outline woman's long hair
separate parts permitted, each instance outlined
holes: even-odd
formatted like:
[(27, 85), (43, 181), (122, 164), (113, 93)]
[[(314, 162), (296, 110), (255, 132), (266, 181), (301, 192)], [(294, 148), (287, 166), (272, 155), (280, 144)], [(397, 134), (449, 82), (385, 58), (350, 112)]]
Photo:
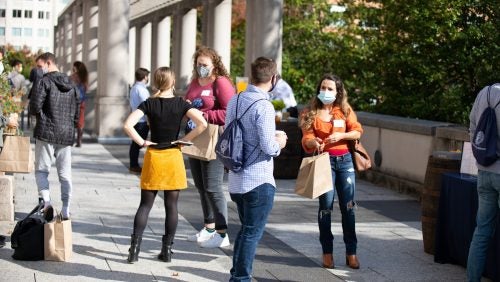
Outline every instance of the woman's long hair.
[(317, 85), (316, 91), (316, 95), (311, 99), (308, 111), (305, 112), (302, 116), (299, 125), (305, 129), (309, 129), (312, 125), (317, 114), (319, 110), (323, 108), (323, 104), (317, 96), (319, 92), (321, 87), (321, 83), (325, 80), (330, 80), (335, 82), (337, 92), (335, 101), (334, 101), (333, 105), (339, 106), (344, 115), (345, 119), (349, 115), (351, 111), (351, 107), (348, 102), (347, 92), (344, 87), (342, 80), (337, 76), (332, 74), (324, 74), (321, 79)]
[(167, 67), (161, 67), (157, 69), (156, 69), (153, 74), (153, 84), (154, 88), (158, 90), (152, 97), (152, 98), (156, 98), (160, 96), (161, 92), (164, 91), (171, 89), (173, 90), (175, 82), (175, 74), (171, 68)]
[(197, 61), (198, 57), (203, 56), (209, 57), (213, 64), (213, 68), (211, 73), (217, 77), (224, 76), (230, 80), (229, 75), (223, 63), (220, 55), (213, 49), (209, 47), (201, 46), (196, 51), (193, 56), (193, 64), (192, 79), (198, 79), (199, 77), (197, 70)]
[(88, 72), (86, 67), (84, 63), (80, 61), (76, 61), (73, 63), (73, 67), (77, 70), (76, 71), (75, 73), (79, 83), (83, 84), (86, 91), (88, 88)]

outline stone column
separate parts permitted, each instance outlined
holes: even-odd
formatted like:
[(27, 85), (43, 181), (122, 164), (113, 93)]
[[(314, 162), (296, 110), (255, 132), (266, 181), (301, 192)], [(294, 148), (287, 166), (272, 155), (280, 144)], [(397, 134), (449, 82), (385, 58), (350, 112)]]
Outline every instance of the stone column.
[(131, 86), (135, 81), (135, 70), (136, 66), (135, 62), (136, 46), (136, 36), (137, 30), (136, 32), (136, 27), (133, 27), (129, 29), (129, 52), (128, 56), (129, 66), (128, 70), (129, 74), (128, 82)]
[(246, 0), (247, 7), (246, 14), (247, 21), (246, 30), (245, 61), (245, 76), (250, 76), (250, 65), (257, 57), (264, 56), (274, 59), (277, 63), (279, 72), (281, 72), (282, 58), (282, 30), (283, 0)]
[(157, 33), (156, 39), (157, 37), (156, 52), (156, 67), (169, 66), (170, 68), (170, 51), (171, 21), (171, 17), (167, 16), (159, 21), (157, 25)]
[(97, 0), (87, 1), (83, 1), (83, 46), (82, 59), (86, 66), (89, 74), (89, 89), (87, 90), (87, 94), (85, 120), (85, 131), (89, 131), (91, 135), (95, 137), (97, 133), (96, 106), (96, 97), (98, 81), (97, 82), (98, 72), (97, 73), (98, 67), (97, 65), (99, 40), (98, 41), (99, 17), (99, 9)]
[(151, 53), (152, 27), (152, 23), (150, 22), (146, 24), (141, 28), (140, 47), (140, 62), (139, 67), (145, 68), (151, 71)]
[(103, 143), (129, 143), (130, 139), (125, 135), (122, 129), (124, 121), (129, 113), (128, 96), (128, 72), (123, 70), (128, 70), (128, 45), (129, 23), (129, 0), (116, 0), (112, 1), (99, 1), (99, 28), (98, 32), (99, 46), (99, 52), (98, 71), (100, 80), (98, 85), (96, 109), (97, 132), (98, 142)]
[(65, 72), (67, 70), (67, 66), (70, 62), (71, 64), (72, 54), (72, 21), (71, 16), (69, 13), (65, 13), (67, 14), (64, 14), (64, 41), (63, 39), (64, 52), (62, 60), (58, 61), (58, 65), (61, 72)]
[(83, 10), (82, 12), (83, 6), (81, 2), (76, 2), (73, 8), (73, 12), (74, 16), (73, 17), (74, 21), (75, 29), (74, 35), (75, 41), (74, 39), (75, 45), (74, 53), (75, 52), (73, 61), (83, 61)]
[(191, 77), (192, 71), (192, 57), (196, 49), (196, 32), (197, 16), (196, 9), (189, 9), (182, 17), (181, 38), (180, 55), (180, 59), (179, 70), (177, 74), (177, 84), (179, 87), (179, 89), (185, 89), (187, 86)]
[(216, 1), (210, 0), (205, 2), (203, 12), (203, 44), (212, 48), (217, 51), (219, 55), (220, 55), (225, 66), (228, 71), (230, 70), (231, 37), (231, 26), (232, 4), (231, 0)]

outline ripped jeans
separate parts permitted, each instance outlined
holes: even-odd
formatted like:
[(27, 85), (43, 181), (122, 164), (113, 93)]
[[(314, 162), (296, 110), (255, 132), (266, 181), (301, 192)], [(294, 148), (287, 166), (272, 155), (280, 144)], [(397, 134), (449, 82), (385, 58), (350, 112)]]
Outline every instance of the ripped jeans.
[(350, 152), (342, 156), (330, 156), (330, 160), (332, 172), (332, 178), (335, 189), (319, 196), (318, 224), (320, 233), (319, 239), (322, 246), (323, 254), (333, 253), (333, 243), (334, 237), (331, 230), (331, 214), (333, 210), (335, 191), (337, 191), (342, 218), (343, 239), (346, 247), (346, 255), (351, 255), (356, 254), (357, 242), (355, 227), (355, 215), (354, 210), (355, 204), (354, 200), (355, 188), (355, 173)]

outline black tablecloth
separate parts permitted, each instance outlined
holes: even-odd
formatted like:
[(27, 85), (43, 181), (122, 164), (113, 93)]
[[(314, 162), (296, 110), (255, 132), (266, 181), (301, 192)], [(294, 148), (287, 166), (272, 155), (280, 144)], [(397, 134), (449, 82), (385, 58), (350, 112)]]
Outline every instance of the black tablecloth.
[[(471, 175), (455, 173), (444, 173), (442, 177), (442, 183), (436, 231), (435, 252), (435, 262), (442, 263), (449, 263), (458, 264), (466, 267), (469, 248), (472, 238), (476, 223), (476, 217), (478, 205), (477, 186), (477, 178)], [(498, 223), (496, 232), (489, 246), (486, 266), (484, 275), (489, 278), (500, 282), (500, 210), (497, 217)]]

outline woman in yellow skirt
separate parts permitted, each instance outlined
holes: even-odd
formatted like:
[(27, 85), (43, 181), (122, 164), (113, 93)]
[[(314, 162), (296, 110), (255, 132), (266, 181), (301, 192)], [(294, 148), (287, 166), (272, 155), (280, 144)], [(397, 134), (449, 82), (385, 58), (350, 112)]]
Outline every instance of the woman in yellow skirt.
[[(163, 235), (161, 253), (157, 256), (161, 261), (171, 262), (171, 248), (177, 227), (178, 219), (177, 203), (180, 190), (187, 188), (186, 172), (181, 151), (179, 145), (172, 145), (172, 141), (177, 141), (182, 119), (186, 117), (195, 122), (196, 128), (180, 140), (183, 141), (190, 141), (206, 129), (207, 124), (200, 111), (194, 108), (190, 104), (180, 97), (175, 97), (173, 92), (175, 81), (175, 74), (169, 67), (160, 67), (153, 73), (153, 85), (157, 92), (150, 98), (145, 101), (133, 112), (129, 116), (125, 122), (124, 131), (139, 145), (147, 148), (145, 155), (141, 177), (141, 201), (134, 220), (133, 234), (131, 236), (131, 246), (129, 250), (128, 263), (135, 263), (138, 259), (143, 233), (147, 223), (148, 217), (156, 196), (159, 190), (164, 191), (164, 201), (166, 217), (165, 222), (165, 235)], [(151, 141), (143, 139), (133, 127), (145, 114), (147, 117), (151, 132)]]

